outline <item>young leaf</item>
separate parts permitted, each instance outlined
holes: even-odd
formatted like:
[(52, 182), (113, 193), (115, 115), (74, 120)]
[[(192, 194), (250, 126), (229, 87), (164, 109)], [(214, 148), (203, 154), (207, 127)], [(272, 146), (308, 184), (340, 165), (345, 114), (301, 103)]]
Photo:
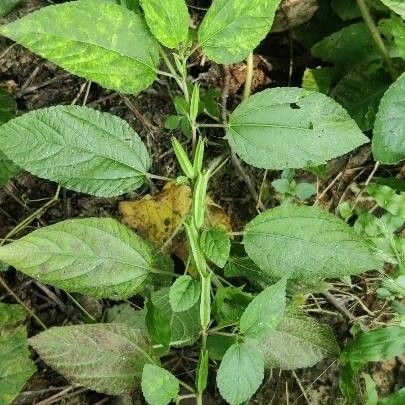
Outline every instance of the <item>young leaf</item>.
[(240, 332), (248, 337), (255, 338), (260, 338), (265, 336), (268, 332), (276, 329), (283, 317), (286, 304), (286, 279), (284, 278), (275, 284), (268, 287), (255, 297), (245, 310), (240, 320)]
[(147, 329), (145, 324), (145, 320), (146, 310), (144, 309), (140, 310), (136, 310), (133, 306), (128, 303), (122, 303), (107, 309), (106, 313), (105, 322), (110, 323), (114, 323), (125, 324), (132, 327), (136, 329), (140, 329), (146, 333)]
[(162, 309), (154, 305), (151, 299), (146, 304), (147, 312), (145, 318), (145, 322), (148, 332), (148, 334), (154, 344), (162, 345), (162, 351), (165, 352), (169, 348), (171, 340), (171, 331), (170, 318), (169, 314)]
[(198, 392), (203, 392), (206, 388), (208, 379), (209, 365), (209, 359), (208, 350), (201, 350), (199, 359), (197, 367), (196, 386)]
[(221, 395), (230, 405), (238, 405), (248, 400), (257, 390), (262, 382), (264, 375), (264, 365), (263, 360), (259, 352), (253, 347), (245, 343), (235, 343), (227, 350), (221, 362), (217, 375), (217, 385)]
[(27, 342), (27, 336), (26, 327), (19, 325), (25, 318), (25, 310), (20, 306), (0, 303), (0, 399), (0, 403), (5, 405), (13, 403), (15, 398), (24, 386), (31, 376), (35, 373), (36, 369), (34, 362), (31, 360)]
[(9, 121), (0, 127), (0, 149), (12, 160), (21, 167), (40, 177), (55, 181), (66, 187), (77, 191), (105, 197), (116, 196), (133, 190), (141, 186), (145, 180), (150, 161), (146, 148), (137, 134), (126, 122), (115, 116), (84, 107), (72, 106), (58, 106), (34, 111)]
[(281, 0), (241, 0), (237, 1), (219, 0), (214, 0), (203, 20), (198, 32), (199, 43), (207, 56), (217, 63), (228, 64), (239, 62), (246, 58), (250, 52), (254, 50), (270, 30), (273, 23), (274, 17)]
[(309, 90), (319, 92), (328, 95), (331, 89), (336, 82), (338, 76), (338, 72), (336, 68), (332, 67), (322, 67), (320, 68), (315, 68), (313, 69), (307, 68), (304, 73), (302, 82), (302, 86), (305, 90)]
[(116, 220), (108, 218), (88, 218), (67, 220), (50, 226), (39, 229), (16, 241), (0, 248), (0, 259), (13, 266), (20, 271), (39, 280), (70, 292), (78, 292), (98, 298), (106, 297), (116, 299), (125, 299), (141, 291), (153, 268), (156, 253), (150, 245)]
[(187, 6), (185, 0), (141, 0), (141, 5), (144, 12), (146, 21), (153, 35), (165, 46), (169, 48), (176, 48), (187, 40), (190, 16), (189, 17)]
[(173, 374), (161, 367), (151, 364), (145, 364), (142, 375), (142, 392), (147, 402), (151, 405), (166, 405), (170, 403), (172, 399), (176, 398), (179, 392), (179, 381)]
[(174, 312), (181, 312), (185, 311), (194, 306), (197, 302), (200, 296), (201, 290), (201, 286), (199, 282), (188, 275), (184, 275), (176, 279), (176, 280), (170, 288), (169, 297), (171, 307)]
[(356, 121), (362, 131), (368, 130), (372, 128), (381, 98), (388, 87), (391, 81), (390, 75), (382, 69), (370, 72), (368, 66), (364, 65), (359, 65), (342, 78), (336, 86), (330, 91), (330, 96), (347, 110), (352, 118)]
[(159, 52), (157, 43), (148, 30), (142, 18), (138, 15), (124, 7), (103, 1), (93, 0), (80, 0), (54, 6), (45, 7), (1, 28), (0, 33), (13, 40), (41, 56), (57, 64), (71, 73), (95, 82), (106, 88), (125, 93), (137, 94), (150, 85), (156, 79), (156, 69), (159, 59)]
[(405, 193), (398, 194), (391, 188), (387, 186), (375, 184), (370, 184), (372, 185), (367, 186), (367, 193), (373, 197), (376, 201), (378, 205), (386, 210), (393, 215), (405, 219)]
[(391, 326), (389, 327), (385, 327), (366, 332), (361, 333), (348, 343), (341, 355), (341, 360), (344, 361), (354, 363), (363, 363), (367, 362), (387, 360), (405, 353), (405, 328), (398, 326)]
[(396, 164), (405, 159), (405, 77), (404, 72), (389, 88), (382, 98), (376, 118), (373, 133), (372, 148), (374, 159), (385, 164)]
[(178, 162), (183, 172), (187, 177), (191, 179), (194, 178), (194, 171), (193, 166), (190, 161), (186, 152), (180, 142), (174, 137), (172, 137), (172, 146)]
[(366, 399), (365, 405), (377, 405), (378, 399), (378, 394), (376, 388), (376, 384), (369, 374), (363, 374), (365, 385), (367, 396), (367, 401)]
[(332, 99), (322, 94), (297, 88), (274, 88), (257, 93), (244, 102), (240, 104), (230, 116), (229, 127), (226, 137), (233, 148), (244, 161), (256, 167), (270, 169), (299, 168), (310, 166), (317, 166), (346, 153), (369, 141), (362, 133), (354, 121), (344, 109)]
[(217, 228), (212, 228), (208, 230), (204, 230), (201, 234), (199, 243), (200, 247), (207, 259), (211, 261), (220, 268), (224, 267), (229, 257), (231, 245), (229, 238), (227, 234), (223, 229)]
[(341, 73), (346, 73), (352, 70), (354, 66), (380, 59), (380, 54), (373, 41), (369, 29), (365, 23), (357, 23), (345, 27), (321, 40), (311, 48), (312, 55), (323, 60), (334, 64)]
[(181, 312), (174, 312), (171, 307), (169, 299), (169, 288), (164, 288), (153, 293), (151, 298), (154, 306), (155, 306), (167, 317), (171, 330), (171, 345), (175, 347), (181, 347), (191, 345), (197, 341), (200, 332), (200, 328), (199, 305), (197, 304), (185, 311)]
[[(379, 403), (379, 405), (399, 405), (404, 403), (405, 401), (405, 387), (392, 394), (387, 397), (383, 398)], [(405, 9), (404, 11), (404, 16), (405, 14)]]
[(342, 277), (346, 275), (355, 274), (380, 267), (381, 263), (373, 254), (364, 240), (349, 226), (336, 216), (316, 207), (285, 205), (267, 211), (259, 215), (248, 224), (245, 229), (244, 243), (247, 254), (264, 272), (275, 277), (285, 277), (303, 279)]
[(384, 4), (392, 10), (398, 14), (404, 19), (405, 19), (405, 4), (403, 0), (381, 0), (383, 4)]
[(317, 191), (316, 186), (315, 184), (311, 183), (302, 182), (302, 183), (297, 184), (294, 191), (295, 191), (295, 195), (301, 200), (305, 200), (310, 198), (315, 195)]
[(290, 370), (298, 368), (310, 367), (326, 357), (336, 357), (340, 351), (338, 347), (332, 331), (327, 325), (320, 324), (312, 318), (304, 315), (297, 310), (289, 308), (286, 312), (281, 322), (275, 330), (271, 331), (259, 339), (250, 339), (249, 343), (255, 346), (264, 358), (265, 368), (278, 368)]
[(114, 395), (119, 395), (131, 392), (140, 383), (143, 367), (147, 363), (154, 363), (158, 361), (153, 353), (153, 349), (150, 343), (141, 331), (122, 324), (111, 324), (76, 325), (51, 328), (29, 339), (30, 343), (44, 361), (73, 384), (81, 385), (98, 392)]

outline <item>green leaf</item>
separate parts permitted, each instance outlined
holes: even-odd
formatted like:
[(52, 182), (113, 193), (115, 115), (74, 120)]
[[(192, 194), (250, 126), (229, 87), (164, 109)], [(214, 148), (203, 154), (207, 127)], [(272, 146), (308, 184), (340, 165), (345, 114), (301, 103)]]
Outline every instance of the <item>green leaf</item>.
[(341, 73), (349, 72), (356, 65), (380, 59), (380, 54), (378, 50), (375, 46), (368, 27), (363, 23), (356, 23), (343, 28), (339, 31), (332, 34), (323, 39), (311, 48), (312, 55), (323, 60), (334, 64)]
[(172, 399), (176, 398), (179, 392), (179, 380), (172, 374), (168, 371), (158, 366), (151, 364), (145, 364), (142, 376), (142, 392), (147, 402), (152, 405), (166, 405), (170, 403)]
[(385, 164), (396, 164), (405, 159), (405, 72), (388, 89), (382, 98), (376, 118), (374, 128), (372, 145), (373, 155), (376, 161), (379, 161)]
[(366, 189), (367, 193), (373, 197), (376, 201), (378, 205), (393, 215), (398, 216), (405, 219), (405, 193), (398, 194), (391, 188), (387, 186), (375, 184), (371, 184)]
[(21, 170), (21, 169), (10, 160), (0, 151), (0, 186), (2, 186), (6, 184), (9, 180), (18, 174)]
[(331, 7), (340, 18), (345, 21), (357, 18), (361, 16), (361, 13), (356, 1), (350, 0), (331, 0)]
[(17, 107), (15, 100), (5, 91), (0, 88), (0, 125), (4, 124), (15, 116)]
[(405, 353), (405, 328), (398, 326), (391, 326), (377, 329), (367, 332), (360, 333), (352, 340), (347, 344), (341, 355), (341, 360), (345, 362), (358, 363), (387, 360), (399, 355)]
[(255, 348), (245, 343), (235, 343), (227, 350), (221, 362), (217, 375), (217, 385), (221, 395), (230, 405), (238, 405), (248, 400), (257, 390), (262, 382), (264, 375), (264, 365), (262, 357)]
[(165, 129), (172, 130), (174, 130), (178, 128), (180, 124), (183, 117), (178, 115), (171, 115), (167, 117), (167, 118), (164, 125)]
[(22, 2), (22, 0), (2, 0), (1, 4), (0, 5), (0, 17), (2, 17), (8, 14)]
[(174, 312), (181, 312), (185, 311), (189, 309), (195, 305), (199, 299), (201, 291), (201, 286), (199, 282), (188, 275), (184, 275), (176, 279), (176, 280), (170, 288), (169, 295), (169, 299), (171, 307)]
[(106, 297), (116, 299), (124, 299), (132, 296), (141, 291), (148, 279), (153, 268), (156, 252), (149, 244), (116, 220), (108, 218), (88, 218), (67, 220), (50, 226), (39, 229), (16, 241), (0, 248), (0, 259), (13, 266), (18, 270), (43, 282), (71, 292), (77, 292), (99, 298)]
[(310, 367), (326, 357), (336, 357), (339, 352), (337, 344), (332, 331), (327, 325), (320, 324), (312, 318), (304, 315), (296, 309), (289, 308), (286, 312), (284, 317), (276, 330), (271, 331), (260, 339), (249, 340), (263, 356), (266, 368), (278, 368), (290, 370), (300, 368)]
[(320, 165), (331, 159), (347, 153), (368, 141), (356, 124), (342, 107), (330, 98), (322, 94), (298, 88), (274, 88), (257, 93), (239, 105), (230, 116), (229, 125), (226, 137), (236, 152), (245, 162), (259, 168), (273, 169), (298, 168)]
[(381, 263), (372, 253), (365, 241), (350, 227), (339, 218), (317, 207), (283, 205), (260, 214), (247, 225), (245, 229), (244, 243), (247, 254), (264, 272), (275, 277), (286, 277), (300, 279), (312, 279), (317, 277), (330, 278), (360, 273), (380, 267)]
[(196, 384), (197, 392), (204, 392), (207, 386), (209, 369), (209, 359), (208, 350), (205, 349), (200, 351), (200, 356), (198, 361), (196, 377)]
[(27, 332), (25, 326), (20, 325), (25, 319), (25, 311), (21, 306), (5, 304), (0, 302), (0, 404), (7, 405), (12, 403), (26, 383), (35, 372), (36, 368), (34, 362), (31, 360), (27, 342)]
[(367, 131), (373, 127), (375, 118), (381, 98), (391, 82), (390, 75), (385, 70), (381, 69), (373, 71), (367, 66), (363, 65), (359, 65), (342, 78), (336, 86), (331, 91), (330, 96), (340, 104), (348, 111), (350, 115), (357, 123), (362, 131)]
[(169, 297), (169, 288), (164, 288), (153, 293), (151, 299), (153, 303), (164, 315), (168, 320), (168, 324), (170, 325), (171, 333), (171, 345), (175, 347), (181, 347), (191, 345), (197, 341), (200, 332), (200, 328), (199, 305), (197, 304), (185, 311), (181, 312), (174, 312), (171, 307)]
[(166, 352), (170, 345), (171, 339), (171, 331), (170, 318), (168, 314), (162, 309), (158, 307), (149, 299), (146, 304), (147, 312), (145, 317), (145, 321), (149, 336), (154, 344), (162, 346), (162, 353)]
[(328, 95), (331, 89), (335, 83), (338, 75), (337, 69), (333, 67), (322, 67), (313, 69), (307, 68), (305, 71), (303, 76), (302, 87), (307, 90), (319, 92)]
[(157, 362), (150, 343), (141, 331), (122, 324), (111, 324), (76, 325), (51, 328), (28, 340), (29, 342), (45, 362), (63, 376), (71, 383), (80, 385), (98, 392), (114, 395), (121, 395), (132, 391), (140, 382), (144, 364)]
[(146, 332), (145, 318), (146, 312), (145, 310), (136, 310), (131, 304), (127, 303), (122, 303), (107, 309), (106, 314), (105, 322), (110, 323), (114, 323), (125, 324), (134, 328), (139, 329)]
[(367, 396), (367, 401), (366, 399), (365, 405), (377, 405), (378, 399), (378, 394), (376, 388), (376, 384), (369, 374), (363, 374), (365, 385)]
[(399, 17), (393, 17), (389, 19), (384, 19), (379, 21), (378, 27), (382, 35), (389, 41), (394, 44), (391, 56), (399, 57), (405, 60), (405, 21)]
[(198, 31), (198, 39), (203, 51), (209, 58), (217, 63), (228, 64), (239, 62), (246, 58), (250, 52), (254, 50), (265, 37), (270, 30), (273, 23), (274, 17), (281, 0), (241, 0), (230, 2), (227, 0), (214, 0), (203, 20)]
[(140, 12), (139, 0), (103, 0), (105, 1), (116, 4), (118, 4), (131, 10), (138, 12)]
[(403, 0), (381, 0), (383, 4), (384, 4), (392, 10), (398, 14), (404, 19), (405, 19), (405, 4)]
[(245, 310), (240, 320), (240, 332), (248, 337), (255, 338), (260, 338), (264, 336), (270, 331), (275, 330), (283, 318), (286, 304), (286, 279), (284, 278), (275, 284), (268, 287), (255, 297)]
[(298, 183), (295, 188), (295, 193), (297, 197), (301, 200), (306, 200), (310, 198), (316, 194), (317, 192), (316, 184), (303, 182), (304, 183)]
[(188, 34), (189, 22), (190, 18), (185, 0), (140, 0), (144, 12), (146, 21), (153, 35), (157, 38), (160, 43), (169, 48), (176, 48), (187, 40)]
[(202, 251), (207, 258), (220, 268), (224, 267), (229, 257), (230, 250), (231, 246), (230, 240), (227, 234), (223, 229), (217, 228), (210, 228), (212, 229), (204, 230), (201, 234), (199, 244)]
[(124, 93), (138, 93), (150, 85), (156, 78), (156, 69), (159, 59), (159, 52), (157, 43), (148, 30), (141, 16), (134, 13), (126, 8), (103, 1), (93, 0), (80, 0), (54, 6), (45, 7), (1, 28), (0, 33), (5, 36), (15, 41), (39, 55), (57, 64), (71, 73), (95, 82), (108, 89), (112, 89)]
[(66, 187), (77, 191), (105, 197), (116, 196), (140, 187), (145, 181), (150, 162), (146, 148), (135, 131), (121, 118), (85, 107), (69, 106), (59, 106), (34, 111), (12, 120), (0, 127), (0, 149), (12, 160), (21, 167), (40, 177), (55, 181)]
[(378, 405), (400, 405), (404, 403), (405, 401), (405, 387), (403, 388), (402, 388), (396, 392), (378, 402)]
[(210, 359), (215, 360), (222, 360), (222, 359), (229, 347), (236, 343), (236, 336), (209, 335), (207, 339), (207, 348)]

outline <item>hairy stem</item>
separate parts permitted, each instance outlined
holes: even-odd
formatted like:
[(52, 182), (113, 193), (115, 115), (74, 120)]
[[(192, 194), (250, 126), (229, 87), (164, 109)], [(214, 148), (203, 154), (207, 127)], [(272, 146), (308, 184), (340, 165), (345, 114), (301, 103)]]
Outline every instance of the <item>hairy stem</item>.
[(375, 23), (368, 7), (365, 0), (356, 0), (364, 21), (368, 28), (372, 36), (374, 42), (378, 50), (379, 50), (387, 65), (388, 70), (393, 80), (396, 80), (397, 75), (392, 60), (383, 40), (379, 31)]

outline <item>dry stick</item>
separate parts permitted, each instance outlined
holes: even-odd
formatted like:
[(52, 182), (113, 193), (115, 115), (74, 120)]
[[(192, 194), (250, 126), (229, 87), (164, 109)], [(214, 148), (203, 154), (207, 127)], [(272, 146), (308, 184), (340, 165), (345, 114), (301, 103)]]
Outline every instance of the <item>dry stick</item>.
[(247, 64), (246, 79), (243, 96), (243, 100), (246, 100), (250, 97), (252, 84), (254, 64), (253, 53), (250, 53), (247, 59)]
[(355, 322), (357, 319), (354, 315), (343, 306), (332, 294), (328, 292), (324, 292), (322, 295), (326, 298), (329, 303), (333, 305), (336, 309), (347, 317), (350, 321)]
[(394, 81), (396, 80), (397, 74), (393, 64), (389, 53), (382, 38), (380, 33), (375, 23), (368, 7), (365, 0), (357, 0), (358, 6), (362, 15), (362, 17), (370, 32), (373, 40), (376, 46), (380, 52), (386, 63), (388, 69), (391, 76)]
[(296, 371), (292, 371), (292, 373), (306, 401), (309, 405), (311, 405), (311, 401), (310, 401), (304, 388), (300, 380), (295, 372)]
[(363, 187), (358, 193), (356, 196), (355, 200), (352, 207), (352, 211), (353, 211), (357, 204), (360, 198), (364, 192), (366, 188), (371, 181), (374, 175), (378, 169), (380, 164), (381, 163), (377, 161), (375, 164), (373, 169), (370, 174), (366, 180)]
[(337, 181), (343, 174), (343, 172), (339, 172), (338, 174), (333, 180), (323, 191), (316, 199), (313, 205), (317, 205), (319, 201), (323, 200), (322, 199), (326, 194), (333, 186)]

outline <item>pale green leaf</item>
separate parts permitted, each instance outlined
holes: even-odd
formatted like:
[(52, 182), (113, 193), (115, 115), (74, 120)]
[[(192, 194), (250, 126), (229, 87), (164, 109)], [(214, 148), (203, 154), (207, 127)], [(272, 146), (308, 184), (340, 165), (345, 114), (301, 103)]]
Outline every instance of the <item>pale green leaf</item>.
[(286, 279), (284, 278), (275, 284), (268, 287), (256, 296), (253, 300), (247, 307), (241, 317), (240, 322), (240, 329), (241, 333), (249, 337), (256, 338), (260, 338), (264, 336), (270, 331), (275, 330), (283, 318), (286, 304)]
[(367, 186), (367, 193), (373, 197), (376, 201), (378, 205), (393, 215), (405, 219), (405, 192), (398, 194), (391, 188), (387, 186), (375, 184), (370, 184), (372, 185)]
[(80, 385), (99, 392), (114, 395), (119, 395), (130, 392), (140, 384), (143, 367), (146, 363), (154, 363), (158, 361), (155, 357), (152, 346), (141, 330), (135, 329), (123, 324), (105, 324), (76, 325), (51, 328), (29, 339), (29, 343), (38, 353), (42, 360), (66, 378), (70, 383)]
[(295, 193), (298, 198), (302, 200), (305, 200), (310, 198), (316, 194), (317, 192), (316, 184), (303, 182), (302, 183), (298, 183), (295, 188)]
[(250, 52), (254, 50), (264, 38), (271, 29), (276, 11), (281, 0), (239, 0), (235, 1), (223, 0), (214, 0), (207, 12), (199, 29), (198, 34), (199, 43), (204, 53), (211, 59), (217, 63), (228, 64), (239, 62), (246, 58)]
[(385, 5), (398, 14), (404, 19), (405, 19), (405, 4), (404, 0), (381, 0)]
[(293, 369), (310, 367), (326, 357), (337, 357), (339, 350), (331, 329), (326, 325), (320, 324), (312, 318), (304, 315), (296, 310), (289, 309), (276, 330), (270, 332), (262, 338), (257, 340), (248, 340), (263, 356), (266, 368), (278, 368), (291, 370)]
[(389, 88), (384, 95), (381, 101), (375, 122), (373, 134), (372, 149), (375, 160), (379, 161), (386, 164), (396, 164), (405, 159), (405, 72)]
[(328, 95), (331, 89), (335, 83), (338, 76), (338, 72), (336, 68), (332, 67), (323, 67), (319, 68), (315, 68), (313, 69), (307, 68), (304, 73), (302, 83), (302, 88), (307, 90), (319, 92)]
[(95, 0), (79, 0), (58, 5), (45, 7), (1, 28), (0, 33), (5, 36), (10, 38), (39, 55), (55, 63), (71, 73), (95, 82), (108, 89), (116, 90), (125, 93), (138, 93), (150, 85), (156, 79), (156, 68), (159, 58), (159, 52), (157, 43), (148, 30), (142, 17), (124, 7), (103, 1)]
[(142, 392), (147, 402), (151, 405), (166, 405), (170, 403), (172, 399), (176, 398), (179, 392), (179, 380), (172, 374), (168, 371), (158, 366), (151, 364), (145, 364), (142, 376)]
[(365, 387), (367, 395), (367, 401), (366, 399), (365, 405), (377, 405), (378, 399), (378, 394), (376, 388), (376, 384), (369, 374), (364, 374), (363, 377), (364, 377)]
[(404, 403), (405, 403), (405, 387), (404, 387), (389, 396), (382, 399), (378, 404), (379, 405), (400, 405)]
[(107, 309), (106, 314), (105, 322), (112, 323), (116, 323), (125, 324), (134, 328), (142, 330), (146, 332), (147, 328), (146, 327), (145, 320), (146, 310), (136, 310), (131, 304), (127, 303), (122, 303)]
[(229, 257), (230, 250), (231, 246), (230, 240), (227, 234), (223, 229), (217, 228), (210, 228), (212, 229), (204, 230), (201, 234), (199, 244), (202, 251), (208, 260), (212, 261), (216, 265), (221, 268), (224, 267)]
[(36, 370), (35, 363), (31, 360), (27, 342), (27, 332), (25, 327), (19, 324), (25, 320), (25, 311), (20, 305), (11, 305), (0, 303), (0, 398), (0, 403), (3, 405), (11, 404), (15, 398), (23, 388), (26, 383)]
[(221, 395), (230, 405), (238, 405), (248, 400), (257, 390), (262, 382), (264, 375), (264, 365), (262, 357), (254, 347), (245, 343), (237, 343), (228, 348), (221, 362), (217, 375), (217, 385)]
[(191, 345), (197, 341), (200, 332), (200, 328), (199, 305), (197, 304), (185, 311), (181, 312), (174, 312), (171, 307), (169, 297), (169, 288), (165, 288), (153, 293), (151, 298), (154, 305), (165, 315), (169, 322), (171, 330), (171, 345), (175, 347), (181, 347)]
[(237, 107), (230, 117), (226, 138), (239, 156), (246, 162), (256, 167), (270, 169), (299, 168), (321, 165), (331, 159), (342, 155), (367, 142), (368, 138), (363, 135), (354, 121), (344, 109), (332, 99), (322, 94), (298, 88), (274, 88), (257, 93)]
[(19, 166), (35, 175), (57, 182), (66, 187), (77, 191), (105, 197), (114, 196), (129, 192), (139, 187), (144, 183), (150, 163), (149, 156), (145, 146), (135, 131), (121, 118), (85, 107), (71, 106), (58, 106), (34, 111), (12, 120), (0, 127), (0, 149)]
[(188, 275), (184, 275), (176, 279), (176, 280), (170, 288), (169, 295), (169, 299), (171, 307), (174, 312), (182, 312), (187, 310), (194, 306), (197, 302), (200, 296), (201, 290), (201, 286), (199, 282)]
[(367, 66), (359, 65), (342, 78), (336, 86), (330, 91), (330, 96), (345, 108), (353, 119), (356, 121), (362, 131), (368, 130), (372, 128), (381, 98), (391, 82), (390, 76), (385, 70), (381, 69), (373, 71)]
[(248, 224), (245, 229), (244, 243), (247, 254), (264, 272), (275, 277), (286, 277), (300, 279), (326, 278), (341, 277), (352, 274), (357, 274), (369, 270), (379, 268), (381, 264), (371, 251), (365, 241), (348, 225), (336, 216), (316, 207), (288, 205), (284, 205), (269, 210), (259, 215)]
[(323, 39), (311, 48), (312, 55), (323, 60), (334, 64), (342, 73), (350, 71), (356, 65), (380, 59), (380, 54), (374, 43), (368, 28), (365, 23), (356, 23), (343, 28), (339, 31), (332, 34)]
[(137, 12), (140, 12), (139, 0), (103, 0), (105, 1), (116, 4), (120, 5), (129, 9)]
[(16, 241), (0, 248), (0, 259), (22, 272), (43, 282), (71, 292), (78, 292), (98, 298), (105, 297), (116, 299), (123, 299), (134, 295), (142, 290), (148, 280), (154, 265), (156, 252), (150, 245), (115, 219), (105, 218), (88, 218), (67, 220), (50, 226), (39, 229)]
[(189, 23), (190, 18), (185, 0), (140, 0), (144, 12), (146, 21), (153, 35), (157, 38), (160, 43), (169, 48), (176, 48), (187, 40), (188, 35)]

